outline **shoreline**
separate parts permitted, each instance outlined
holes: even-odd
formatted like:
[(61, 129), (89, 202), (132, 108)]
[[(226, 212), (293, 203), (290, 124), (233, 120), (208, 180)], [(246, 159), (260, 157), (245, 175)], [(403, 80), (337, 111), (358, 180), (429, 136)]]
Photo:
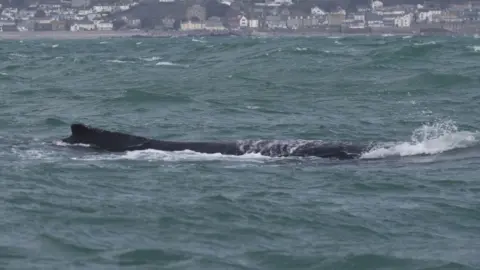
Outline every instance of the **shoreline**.
[(30, 40), (43, 39), (66, 40), (92, 39), (111, 38), (159, 38), (182, 37), (198, 37), (221, 36), (265, 37), (337, 37), (360, 36), (447, 36), (475, 36), (475, 34), (469, 33), (447, 32), (449, 33), (420, 33), (415, 31), (409, 32), (375, 32), (355, 33), (328, 31), (258, 31), (240, 32), (234, 31), (217, 33), (216, 35), (210, 32), (204, 32), (192, 31), (188, 32), (180, 31), (168, 31), (150, 32), (138, 30), (136, 31), (81, 31), (77, 32), (65, 31), (53, 31), (35, 32), (31, 31), (19, 32), (0, 32), (0, 40)]
[(135, 35), (141, 35), (145, 33), (144, 31), (81, 31), (77, 32), (67, 31), (26, 31), (24, 32), (0, 32), (0, 40), (17, 40), (40, 39), (58, 39), (62, 40), (75, 39), (93, 39), (102, 38), (125, 37), (131, 37)]

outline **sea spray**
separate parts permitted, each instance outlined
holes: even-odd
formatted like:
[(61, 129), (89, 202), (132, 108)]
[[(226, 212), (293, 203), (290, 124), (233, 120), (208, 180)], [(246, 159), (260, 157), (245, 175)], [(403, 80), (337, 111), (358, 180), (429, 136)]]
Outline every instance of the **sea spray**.
[(455, 149), (461, 148), (465, 148), (477, 143), (477, 132), (459, 131), (457, 126), (454, 121), (450, 120), (445, 121), (437, 121), (433, 123), (427, 123), (414, 130), (412, 134), (409, 142), (385, 143), (378, 145), (371, 150), (364, 154), (360, 157), (364, 159), (382, 158), (390, 156), (401, 156), (426, 155), (436, 154)]

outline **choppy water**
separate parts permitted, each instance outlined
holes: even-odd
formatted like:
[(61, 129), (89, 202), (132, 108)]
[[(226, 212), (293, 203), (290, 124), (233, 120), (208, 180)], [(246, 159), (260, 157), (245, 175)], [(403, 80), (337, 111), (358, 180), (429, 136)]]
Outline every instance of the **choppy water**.
[[(319, 38), (284, 38), (126, 39), (55, 41), (0, 41), (0, 176), (1, 192), (0, 215), (0, 267), (7, 269), (388, 269), (480, 269), (480, 148), (478, 131), (480, 67), (480, 39), (437, 37), (323, 37)], [(71, 122), (83, 122), (94, 126), (163, 139), (186, 140), (279, 139), (317, 139), (329, 141), (384, 142), (384, 146), (363, 155), (362, 160), (337, 161), (314, 158), (270, 158), (254, 155), (236, 157), (183, 152), (141, 151), (111, 154), (75, 149), (60, 144), (56, 141), (68, 135)]]

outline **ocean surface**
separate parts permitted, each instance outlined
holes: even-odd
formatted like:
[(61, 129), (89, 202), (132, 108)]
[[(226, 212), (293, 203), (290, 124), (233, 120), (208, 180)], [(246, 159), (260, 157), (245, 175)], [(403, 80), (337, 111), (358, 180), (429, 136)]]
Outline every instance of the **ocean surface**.
[[(138, 39), (126, 38), (83, 40), (0, 40), (0, 269), (275, 269), (480, 269), (480, 40), (472, 37), (352, 36), (348, 37), (291, 37), (251, 38), (227, 37)], [(185, 151), (172, 153), (150, 150), (111, 154), (63, 144), (58, 141), (70, 135), (70, 124), (75, 122), (159, 139), (209, 141), (259, 139), (289, 140), (294, 143), (310, 140), (362, 143), (376, 142), (382, 144), (356, 160), (335, 160), (316, 158), (273, 158), (252, 154), (229, 156)]]

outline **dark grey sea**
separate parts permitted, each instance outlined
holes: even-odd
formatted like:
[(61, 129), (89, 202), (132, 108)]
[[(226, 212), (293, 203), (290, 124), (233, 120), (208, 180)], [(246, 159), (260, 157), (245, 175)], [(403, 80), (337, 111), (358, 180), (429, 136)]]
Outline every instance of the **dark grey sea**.
[[(360, 36), (356, 37), (250, 38), (227, 37), (138, 39), (50, 40), (0, 41), (0, 267), (4, 269), (260, 269), (340, 269), (344, 270), (377, 269), (480, 269), (480, 39), (461, 37)], [(70, 134), (70, 124), (75, 122), (159, 139), (201, 141), (259, 139), (341, 141), (359, 143), (377, 142), (382, 144), (357, 160), (333, 160), (317, 158), (274, 158), (251, 154), (240, 156), (150, 150), (116, 153), (79, 150), (58, 142)]]

